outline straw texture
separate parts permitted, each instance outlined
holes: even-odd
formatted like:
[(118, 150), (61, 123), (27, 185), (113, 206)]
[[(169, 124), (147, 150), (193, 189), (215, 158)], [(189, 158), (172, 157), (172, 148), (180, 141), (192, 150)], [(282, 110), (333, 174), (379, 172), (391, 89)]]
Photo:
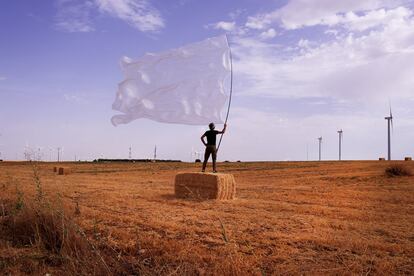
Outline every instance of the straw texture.
[(66, 167), (59, 167), (58, 170), (58, 175), (66, 175), (70, 173), (71, 172), (70, 168)]
[(230, 174), (216, 173), (178, 173), (175, 178), (175, 194), (177, 198), (211, 199), (223, 200), (234, 199), (236, 191), (236, 185), (234, 177)]

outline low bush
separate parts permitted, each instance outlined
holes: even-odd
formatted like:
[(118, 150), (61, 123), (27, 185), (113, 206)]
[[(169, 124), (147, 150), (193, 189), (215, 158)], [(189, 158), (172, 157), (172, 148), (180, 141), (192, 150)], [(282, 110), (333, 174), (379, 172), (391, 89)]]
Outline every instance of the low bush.
[(409, 176), (413, 175), (412, 171), (406, 166), (398, 164), (395, 164), (390, 166), (385, 169), (385, 174), (389, 177), (408, 176)]

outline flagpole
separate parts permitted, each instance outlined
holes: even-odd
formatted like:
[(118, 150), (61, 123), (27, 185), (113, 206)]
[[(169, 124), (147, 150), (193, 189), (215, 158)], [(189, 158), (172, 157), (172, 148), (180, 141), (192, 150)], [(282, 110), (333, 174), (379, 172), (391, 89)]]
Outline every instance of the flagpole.
[[(232, 56), (231, 47), (230, 47), (227, 35), (226, 33), (226, 38), (229, 49), (230, 67), (231, 70), (230, 75), (230, 91), (228, 109), (227, 107), (227, 112), (225, 120), (225, 124), (227, 124), (228, 119), (229, 115), (232, 98), (232, 94), (233, 78), (233, 69)], [(220, 138), (216, 152), (218, 152), (219, 149), (221, 144), (224, 133), (222, 134), (221, 134)]]

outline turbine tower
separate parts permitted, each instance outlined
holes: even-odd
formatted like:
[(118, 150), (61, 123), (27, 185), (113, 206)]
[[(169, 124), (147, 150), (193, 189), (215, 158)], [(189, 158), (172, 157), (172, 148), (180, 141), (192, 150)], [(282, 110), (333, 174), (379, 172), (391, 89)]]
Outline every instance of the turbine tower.
[(343, 131), (342, 129), (338, 131), (337, 131), (339, 135), (339, 161), (343, 160), (342, 159), (342, 145), (343, 135)]
[(157, 157), (157, 147), (155, 144), (154, 152), (154, 156), (153, 160), (155, 161)]
[(60, 155), (61, 147), (58, 147), (57, 150), (58, 155), (57, 156), (57, 162), (60, 162)]
[(321, 151), (322, 137), (320, 137), (318, 138), (319, 142), (319, 161), (321, 161)]
[(385, 117), (385, 120), (387, 120), (388, 130), (388, 160), (391, 160), (391, 128), (393, 128), (393, 119), (391, 107), (390, 105), (390, 113), (388, 117)]

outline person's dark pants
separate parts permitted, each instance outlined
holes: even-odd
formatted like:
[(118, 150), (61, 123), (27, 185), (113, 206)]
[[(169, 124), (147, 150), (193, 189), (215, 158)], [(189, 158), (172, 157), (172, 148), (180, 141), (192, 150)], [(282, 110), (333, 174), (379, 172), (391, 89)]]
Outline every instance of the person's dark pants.
[(214, 173), (216, 170), (216, 163), (217, 153), (216, 146), (214, 145), (207, 145), (205, 151), (203, 166), (202, 170), (205, 171), (206, 166), (209, 158), (211, 153), (212, 156), (213, 168)]

